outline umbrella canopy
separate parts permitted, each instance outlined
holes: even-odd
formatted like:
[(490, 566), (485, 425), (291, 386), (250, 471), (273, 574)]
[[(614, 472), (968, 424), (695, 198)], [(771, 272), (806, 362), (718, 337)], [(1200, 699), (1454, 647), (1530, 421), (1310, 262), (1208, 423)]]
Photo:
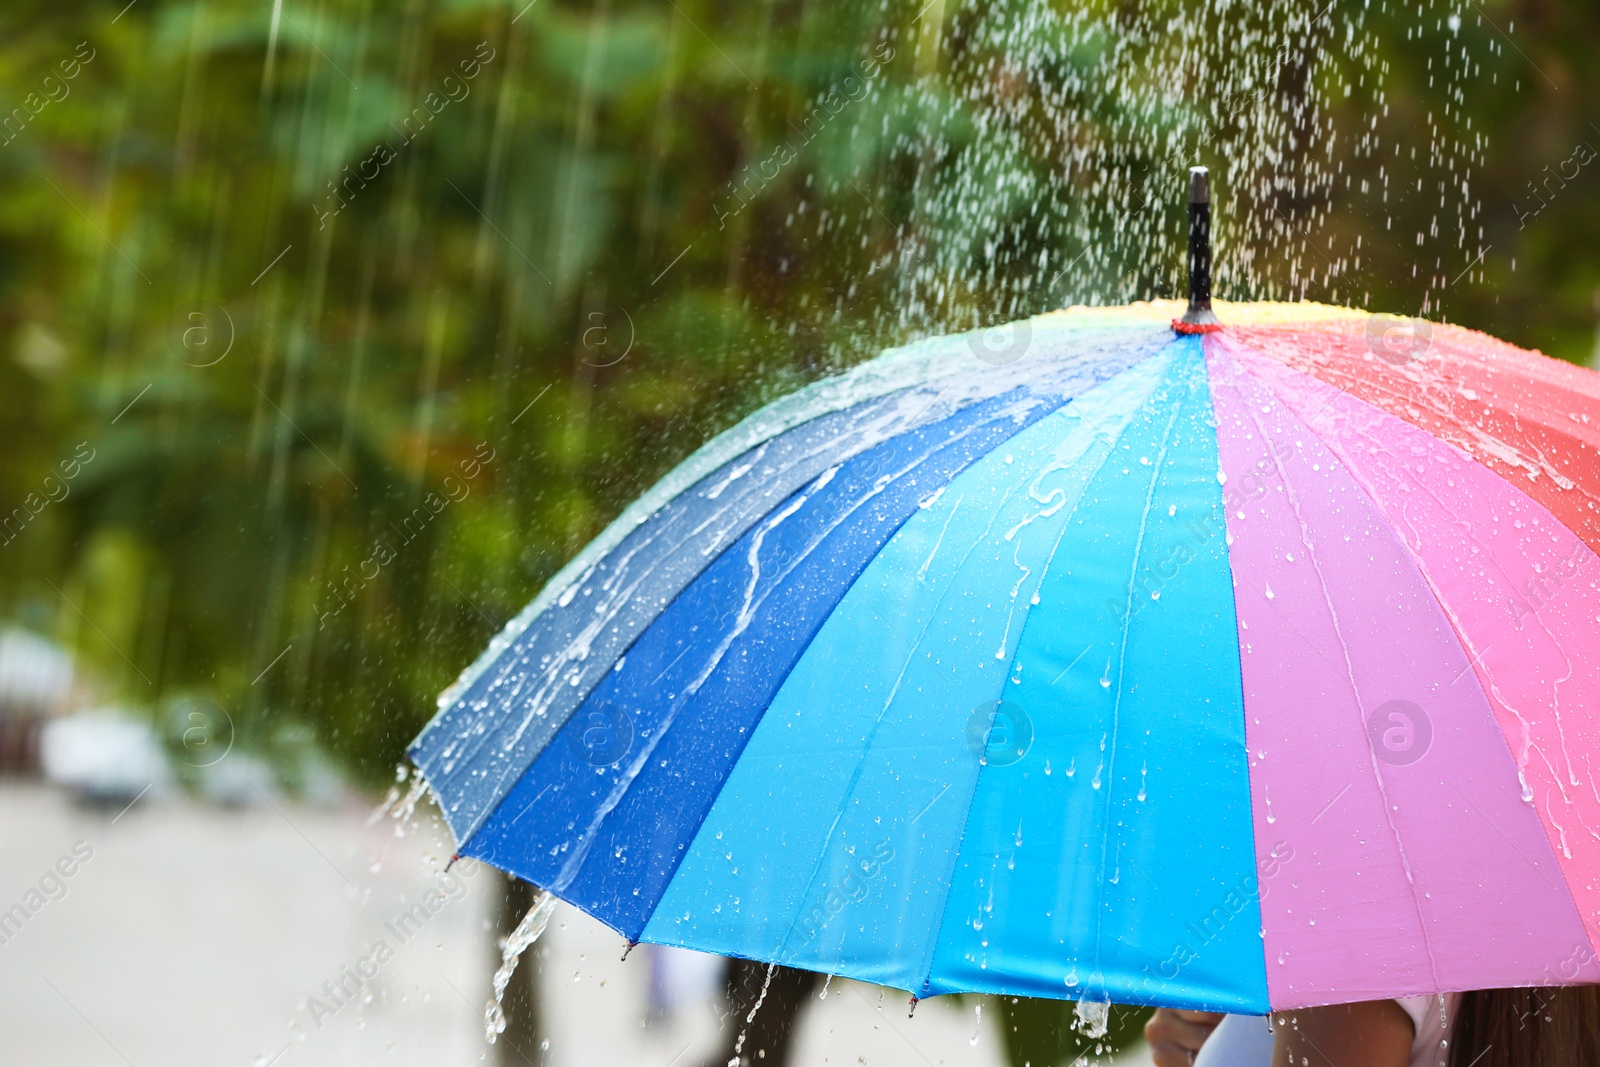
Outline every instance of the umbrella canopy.
[(1221, 332), (1175, 336), (1176, 303), (1065, 310), (992, 331), (915, 343), (768, 406), (708, 444), (651, 490), (557, 576), (441, 699), (439, 714), (410, 749), (465, 853), (517, 874), (639, 940), (824, 970), (927, 995), (964, 991), (1250, 1011), (1488, 987), (1600, 981), (1600, 745), (1600, 376), (1459, 328), (1378, 318), (1333, 306), (1218, 303)]

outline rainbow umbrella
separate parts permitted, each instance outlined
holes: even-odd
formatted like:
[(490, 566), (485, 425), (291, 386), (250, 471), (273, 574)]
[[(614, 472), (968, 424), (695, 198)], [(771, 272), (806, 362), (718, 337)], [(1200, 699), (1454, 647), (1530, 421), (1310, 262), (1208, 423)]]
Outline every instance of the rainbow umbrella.
[(967, 991), (1247, 1012), (1486, 987), (1600, 981), (1600, 783), (1594, 767), (1600, 699), (1600, 377), (1463, 329), (1310, 304), (1223, 304), (1203, 337), (1173, 332), (1174, 304), (1052, 312), (996, 331), (917, 342), (760, 409), (677, 467), (565, 568), (442, 698), (440, 712), (410, 749), (464, 853), (516, 874), (638, 940), (781, 963), (931, 995)]

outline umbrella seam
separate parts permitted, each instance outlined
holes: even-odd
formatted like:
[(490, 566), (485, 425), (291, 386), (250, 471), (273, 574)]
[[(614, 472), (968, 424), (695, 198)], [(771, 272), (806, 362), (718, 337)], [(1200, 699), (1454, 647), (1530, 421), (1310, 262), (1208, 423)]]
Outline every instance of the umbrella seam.
[[(665, 899), (665, 887), (671, 884), (676, 875), (678, 869), (689, 852), (693, 847), (694, 843), (715, 805), (732, 774), (733, 769), (737, 764), (740, 756), (742, 756), (744, 748), (747, 747), (750, 740), (761, 723), (765, 719), (766, 713), (770, 708), (770, 700), (767, 707), (762, 709), (760, 713), (751, 725), (744, 740), (744, 744), (740, 746), (740, 751), (729, 764), (728, 771), (723, 777), (721, 782), (718, 785), (716, 793), (712, 795), (711, 802), (707, 805), (699, 823), (692, 834), (688, 835), (688, 841), (687, 845), (679, 850), (671, 872), (663, 883), (662, 895), (656, 901), (649, 914), (645, 916), (644, 922), (641, 931), (648, 926), (656, 911), (659, 907), (662, 900)], [(1003, 446), (1004, 442), (1010, 440), (1026, 429), (1054, 413), (1065, 408), (1075, 398), (1065, 397), (1059, 403), (1050, 408), (1027, 426), (1019, 427), (1012, 433), (1003, 438), (994, 445), (994, 447), (973, 457), (973, 460), (956, 472), (944, 485), (947, 486), (953, 482), (962, 473), (981, 457), (987, 455)], [(830, 609), (829, 616), (825, 616), (811, 637), (806, 643), (807, 644), (798, 651), (795, 662), (798, 663), (812, 643), (821, 632), (826, 623), (827, 617), (831, 616), (833, 610), (837, 610), (837, 601), (832, 609)], [(933, 451), (938, 451), (951, 446), (955, 441), (976, 431), (977, 427), (972, 427), (962, 432), (958, 437), (946, 442)], [(900, 524), (896, 526), (895, 533), (913, 518), (914, 512), (905, 517)], [(1095, 388), (1112, 379), (1108, 378), (1102, 381), (1096, 382), (1087, 388), (1091, 389)], [(864, 505), (870, 496), (861, 501), (856, 508), (852, 508), (852, 513), (860, 507)], [(986, 424), (994, 423), (999, 421), (998, 412), (995, 419), (987, 420)], [(1145, 356), (1135, 361), (1135, 366), (1151, 356)], [(869, 567), (871, 562), (870, 558), (863, 567), (863, 573), (867, 565)], [(665, 737), (665, 729), (663, 729), (661, 737)], [(908, 473), (913, 468), (906, 468)], [(821, 858), (820, 856), (818, 862), (820, 867)], [(666, 726), (670, 729), (670, 721)], [(1035, 399), (1043, 399), (1036, 396)], [(872, 495), (876, 496), (876, 490)], [(798, 915), (795, 921), (798, 922)], [(876, 559), (876, 554), (872, 557)], [(662, 738), (657, 738), (658, 742)], [(787, 941), (787, 932), (785, 938)]]
[[(729, 463), (737, 462), (741, 457), (766, 448), (771, 442), (784, 434), (821, 419), (857, 407), (881, 401), (896, 394), (910, 394), (922, 389), (931, 389), (933, 395), (921, 411), (908, 422), (916, 419), (942, 395), (951, 380), (964, 377), (963, 372), (958, 369), (942, 373), (933, 374), (921, 380), (914, 380), (900, 388), (888, 390), (882, 393), (859, 400), (856, 404), (845, 405), (820, 411), (811, 418), (794, 424), (754, 445), (746, 451), (734, 457)], [(1048, 380), (1053, 376), (1058, 376), (1066, 369), (1073, 369), (1080, 372), (1092, 374), (1097, 367), (1107, 361), (1103, 358), (1097, 359), (1091, 357), (1092, 342), (1099, 339), (1104, 332), (1114, 332), (1120, 339), (1125, 331), (1094, 331), (1084, 336), (1072, 338), (1069, 343), (1071, 347), (1054, 365), (1047, 363), (1020, 376), (1012, 386), (1012, 390), (1026, 388), (1043, 380)], [(530, 752), (525, 759), (518, 759), (507, 765), (500, 775), (496, 788), (497, 792), (509, 781), (519, 780), (536, 761), (539, 755), (559, 731), (604, 678), (603, 673), (592, 680), (593, 684), (559, 722), (550, 728), (550, 735), (544, 742)], [(588, 579), (589, 575), (607, 558), (608, 554), (620, 547), (634, 530), (641, 527), (660, 510), (686, 494), (693, 491), (695, 486), (718, 473), (723, 468), (719, 467), (710, 471), (698, 481), (685, 487), (678, 493), (661, 503), (651, 514), (640, 520), (632, 527), (621, 535), (606, 551), (593, 559), (580, 575), (569, 584), (569, 588), (576, 588)], [(458, 836), (452, 826), (452, 836), (457, 836), (458, 847), (463, 846), (472, 839), (493, 816), (506, 797), (502, 795), (489, 803)], [(548, 600), (540, 610), (527, 620), (515, 637), (508, 639), (507, 643), (493, 656), (488, 658), (481, 668), (477, 670), (472, 680), (474, 682), (484, 674), (488, 673), (496, 660), (513, 653), (512, 643), (521, 637), (550, 604)], [(933, 425), (987, 399), (994, 399), (987, 397), (981, 397), (962, 403), (961, 398), (956, 396), (957, 405), (950, 411), (928, 423), (919, 423), (911, 428)], [(438, 790), (456, 796), (460, 795), (461, 789), (460, 785), (454, 785), (447, 779), (456, 779), (463, 773), (470, 771), (470, 767), (464, 767), (463, 771), (442, 777), (437, 783), (430, 783), (431, 787), (436, 786)], [(422, 740), (453, 708), (460, 707), (459, 702), (451, 708), (445, 708), (438, 712), (410, 747), (414, 751)], [(649, 623), (645, 624), (624, 649), (619, 650), (619, 657), (624, 656), (654, 623), (653, 618)], [(474, 748), (474, 758), (496, 733), (492, 728), (482, 732), (482, 736)], [(781, 501), (752, 522), (751, 528), (759, 524), (781, 505)], [(1129, 351), (1138, 352), (1143, 346), (1144, 342), (1135, 338), (1128, 347)], [(848, 456), (839, 462), (844, 462), (869, 450), (875, 446), (870, 446)], [(692, 583), (692, 579), (674, 594), (672, 601)], [(446, 694), (463, 688), (460, 679)], [(838, 379), (828, 379), (818, 385), (839, 381)], [(457, 761), (466, 761), (468, 756), (457, 756)], [(462, 677), (478, 668), (476, 663)], [(548, 669), (540, 668), (536, 672), (548, 674)], [(448, 811), (452, 810), (450, 806), (441, 805), (442, 810)], [(488, 721), (484, 715), (478, 715), (477, 720)], [(1140, 362), (1149, 356), (1139, 357), (1135, 362)], [(497, 641), (501, 641), (499, 636), (491, 644), (491, 649)], [(436, 763), (436, 759), (428, 759), (429, 764)], [(672, 472), (668, 472), (667, 478), (672, 478)], [(517, 689), (521, 689), (523, 683), (518, 683)], [(437, 765), (428, 769), (438, 770)], [(558, 677), (552, 684), (560, 682)], [(603, 531), (601, 538), (607, 536)], [(540, 598), (545, 596), (541, 591)], [(468, 772), (467, 779), (472, 777)], [(523, 729), (528, 725), (525, 721)], [(458, 727), (458, 733), (463, 731)]]
[[(1475, 658), (1467, 654), (1470, 641), (1458, 621), (1456, 613), (1447, 604), (1422, 558), (1415, 552), (1405, 537), (1396, 537), (1406, 556), (1411, 562), (1443, 616), (1449, 624), (1464, 657), (1468, 659), (1481, 688), (1484, 689), (1484, 678), (1478, 673), (1480, 656)], [(1557, 882), (1552, 882), (1540, 866), (1532, 864), (1552, 887), (1563, 893), (1572, 904), (1573, 915), (1593, 947), (1600, 949), (1595, 943), (1595, 935), (1589, 930), (1565, 872), (1548, 839), (1549, 826), (1534, 804), (1535, 815), (1544, 834), (1541, 840), (1550, 850), (1550, 862), (1558, 874)], [(1310, 421), (1301, 420), (1310, 434), (1318, 440), (1368, 499), (1376, 511), (1387, 520), (1389, 511), (1378, 498), (1373, 488), (1365, 478), (1345, 461), (1339, 450), (1331, 446)], [(1399, 416), (1365, 400), (1354, 394), (1338, 390), (1349, 401), (1371, 410), (1378, 416), (1398, 419), (1460, 454), (1467, 462), (1474, 462), (1471, 456), (1452, 442), (1434, 435), (1424, 428), (1410, 423)], [(1485, 705), (1489, 710), (1495, 735), (1506, 745), (1506, 753), (1513, 766), (1517, 766), (1517, 758), (1503, 729), (1494, 715), (1493, 704), (1486, 689), (1483, 693)], [(1294, 415), (1294, 410), (1278, 393), (1269, 382), (1254, 373), (1237, 360), (1232, 360), (1239, 370), (1258, 383), (1287, 411)], [(1484, 467), (1487, 472), (1524, 496), (1533, 506), (1537, 507), (1563, 528), (1568, 528), (1536, 500), (1524, 493), (1497, 471)], [(1305, 377), (1323, 388), (1334, 389), (1338, 387), (1285, 365), (1283, 369), (1289, 374)], [(1571, 530), (1580, 544), (1584, 544), (1581, 536)], [(1471, 805), (1471, 801), (1463, 792), (1462, 797)], [(1488, 821), (1481, 810), (1478, 815)], [(1569, 769), (1572, 759), (1567, 755)], [(1495, 562), (1497, 571), (1500, 566)]]
[[(954, 336), (918, 339), (757, 408), (733, 426), (705, 442), (615, 518), (601, 533), (548, 580), (528, 605), (506, 623), (487, 647), (439, 697), (437, 710), (444, 711), (567, 589), (581, 583), (583, 577), (630, 533), (671, 502), (732, 461), (793, 429), (822, 417), (905, 390), (925, 386), (960, 373), (964, 362)], [(722, 459), (676, 491), (652, 501), (653, 490), (698, 462), (703, 463), (742, 434), (749, 440), (727, 459)], [(889, 374), (897, 371), (906, 376), (882, 391), (842, 402), (852, 382), (871, 381), (875, 373)], [(801, 398), (822, 404), (814, 413), (785, 425), (785, 421), (804, 413), (808, 405)], [(1131, 332), (1127, 327), (1104, 326), (1101, 331), (1118, 334)], [(425, 726), (407, 748), (416, 746), (429, 731)], [(769, 419), (777, 430), (760, 424)]]
[[(1100, 960), (1103, 927), (1104, 909), (1100, 905), (1098, 889), (1105, 883), (1106, 859), (1109, 843), (1113, 792), (1115, 788), (1115, 770), (1127, 648), (1132, 619), (1133, 590), (1136, 579), (1155, 490), (1171, 444), (1173, 431), (1189, 397), (1180, 396), (1174, 404), (1162, 437), (1161, 449), (1153, 466), (1130, 565), (1126, 604), (1122, 617), (1118, 661), (1117, 687), (1111, 715), (1110, 747), (1107, 759), (1106, 788), (1104, 799), (1105, 825), (1102, 842), (1095, 913), (1094, 961), (1092, 975), (1100, 978), (1101, 994), (1105, 992), (1104, 976)], [(1199, 368), (1203, 376), (1205, 368), (1202, 354)], [(1198, 344), (1189, 343), (1182, 346), (1198, 348)], [(1176, 366), (1181, 354), (1172, 361)], [(1186, 389), (1192, 393), (1192, 383)]]
[[(961, 831), (956, 847), (951, 854), (951, 865), (943, 881), (945, 887), (944, 900), (938, 911), (938, 918), (924, 952), (924, 964), (918, 969), (923, 973), (919, 993), (926, 992), (931, 988), (932, 970), (948, 910), (954, 871), (959, 864), (962, 848), (964, 844), (973, 804), (985, 765), (980, 763), (979, 773), (974, 776), (972, 789), (969, 795)], [(1041, 574), (1041, 585), (1052, 564), (1066, 532), (1067, 524), (1076, 512), (1084, 497), (1081, 493), (1066, 519), (1061, 523), (1061, 532)], [(1115, 452), (1117, 443), (1127, 431), (1137, 413), (1136, 409), (1124, 422), (1115, 439), (1100, 460), (1096, 467), (1095, 477)], [(1175, 358), (1170, 354), (1171, 342), (1150, 356), (1146, 359), (1165, 358), (1170, 365), (1162, 371), (1163, 375), (1170, 373), (1171, 364), (1175, 363)], [(1148, 404), (1158, 385), (1147, 392), (1141, 401), (1140, 406)], [(1019, 630), (1018, 650), (1026, 630), (1027, 620)], [(1015, 664), (1015, 653), (1012, 658), (1013, 669)]]
[[(1345, 662), (1346, 679), (1362, 718), (1367, 714), (1365, 701), (1357, 684), (1348, 646), (1314, 548), (1306, 536), (1306, 525), (1289, 477), (1277, 455), (1269, 451), (1301, 530), (1301, 537), (1312, 571), (1317, 577), (1336, 634), (1339, 638)], [(1436, 989), (1439, 985), (1439, 978), (1427, 922), (1406, 852), (1393, 818), (1387, 787), (1380, 770), (1376, 765), (1376, 753), (1369, 753), (1369, 764), (1382, 801), (1385, 820), (1395, 844), (1417, 916), (1418, 928), (1428, 960), (1431, 982)], [(1264, 383), (1259, 383), (1288, 418), (1305, 427), (1307, 432), (1321, 444), (1321, 438), (1302, 420)], [(1255, 411), (1247, 405), (1243, 409), (1249, 414), (1252, 423), (1265, 440), (1268, 436)], [(1253, 381), (1258, 381), (1241, 363), (1225, 353), (1220, 353), (1230, 364)]]
[[(800, 914), (804, 909), (804, 901), (815, 884), (821, 870), (821, 866), (827, 855), (828, 846), (838, 825), (839, 819), (842, 815), (842, 808), (840, 815), (836, 817), (828, 832), (825, 836), (822, 848), (818, 853), (812, 865), (812, 872), (807, 882), (807, 888), (806, 893), (802, 895), (801, 902), (795, 915), (785, 932), (784, 936), (778, 947), (779, 952), (788, 942), (800, 920)], [(1137, 360), (1126, 368), (1102, 382), (1097, 383), (1083, 394), (1065, 400), (1052, 414), (1066, 411), (1084, 395), (1096, 388), (1103, 386), (1131, 372), (1136, 368), (1143, 365), (1150, 360), (1164, 356), (1166, 350), (1164, 346), (1156, 350)], [(860, 777), (860, 762), (858, 762), (856, 770), (853, 774), (851, 783), (846, 792), (846, 801), (853, 794)], [(887, 712), (887, 703), (875, 721), (873, 731), (868, 740), (868, 745), (870, 746), (871, 737), (875, 735), (878, 727), (882, 721), (882, 716)], [(912, 651), (906, 662), (907, 668), (915, 657), (917, 649), (917, 645), (913, 645)], [(967, 558), (970, 558), (971, 553), (975, 550), (980, 542), (975, 542), (967, 549)], [(1096, 469), (1103, 465), (1105, 461), (1109, 456), (1112, 449), (1108, 449), (1106, 455), (1102, 456), (1099, 464)], [(930, 615), (929, 619), (925, 621), (922, 633), (926, 634), (927, 625), (930, 625), (934, 616)], [(1080, 496), (1079, 501), (1074, 503), (1073, 512), (1069, 512), (1069, 519), (1071, 514), (1075, 513), (1078, 503), (1082, 501)], [(940, 603), (942, 604), (947, 596), (949, 591), (947, 590), (946, 594), (941, 595)], [(1044, 569), (1044, 573), (1048, 573), (1049, 565), (1048, 560)], [(1056, 544), (1059, 546), (1062, 535), (1058, 535)], [(943, 910), (941, 907), (940, 914), (942, 923)], [(929, 959), (929, 967), (931, 970), (931, 953)], [(990, 524), (990, 528), (992, 528), (993, 520), (991, 517)], [(928, 976), (924, 975), (924, 985)], [(1065, 520), (1063, 520), (1063, 532), (1065, 527)], [(1052, 561), (1054, 556), (1054, 550), (1052, 550)], [(863, 753), (863, 759), (866, 751), (864, 748)], [(937, 941), (937, 936), (935, 936), (935, 945)], [(1020, 641), (1020, 630), (1019, 628), (1019, 643)], [(997, 444), (996, 448), (1001, 447)], [(902, 677), (903, 673), (904, 668), (902, 668)], [(818, 632), (820, 634), (820, 628)]]
[[(1269, 1016), (1273, 1009), (1266, 943), (1264, 935), (1265, 921), (1260, 902), (1260, 843), (1257, 839), (1254, 798), (1254, 776), (1250, 773), (1249, 748), (1249, 716), (1245, 698), (1246, 689), (1243, 666), (1243, 640), (1238, 631), (1239, 621), (1235, 586), (1241, 574), (1235, 569), (1231, 532), (1224, 539), (1223, 550), (1231, 579), (1227, 593), (1236, 638), (1235, 657), (1238, 679), (1240, 727), (1245, 768), (1245, 785), (1250, 814), (1251, 872), (1257, 886), (1255, 904), (1258, 922), (1257, 937), (1261, 954), (1262, 977), (1268, 988), (1261, 991)], [(1209, 356), (1217, 349), (1215, 340), (1208, 339), (1204, 342), (1206, 395), (1213, 422), (1213, 440), (1220, 472), (1221, 468), (1221, 450), (1222, 418), (1216, 407), (1215, 393), (1211, 386), (1212, 368)], [(1228, 507), (1219, 487), (1218, 502), (1223, 514), (1225, 534), (1228, 530)]]

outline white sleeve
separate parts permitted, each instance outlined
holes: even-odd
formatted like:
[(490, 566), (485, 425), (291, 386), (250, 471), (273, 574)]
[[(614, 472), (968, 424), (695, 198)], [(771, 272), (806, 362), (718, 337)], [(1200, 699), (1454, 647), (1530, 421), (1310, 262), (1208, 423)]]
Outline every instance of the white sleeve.
[(1415, 1067), (1437, 1064), (1443, 1056), (1442, 1042), (1455, 1021), (1460, 994), (1452, 993), (1441, 996), (1435, 995), (1399, 998), (1395, 1001), (1410, 1017), (1414, 1027), (1411, 1064)]
[(1194, 1063), (1194, 1067), (1270, 1067), (1274, 1039), (1264, 1016), (1227, 1015), (1206, 1040)]

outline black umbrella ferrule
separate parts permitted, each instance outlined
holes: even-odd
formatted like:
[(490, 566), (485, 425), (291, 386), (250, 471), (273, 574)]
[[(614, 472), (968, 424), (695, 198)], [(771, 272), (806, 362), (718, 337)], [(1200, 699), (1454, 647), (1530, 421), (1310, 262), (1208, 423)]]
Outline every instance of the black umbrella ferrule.
[(1202, 166), (1190, 167), (1188, 199), (1188, 251), (1189, 305), (1182, 318), (1174, 322), (1174, 328), (1183, 333), (1209, 332), (1221, 327), (1211, 308), (1211, 212), (1208, 169)]

